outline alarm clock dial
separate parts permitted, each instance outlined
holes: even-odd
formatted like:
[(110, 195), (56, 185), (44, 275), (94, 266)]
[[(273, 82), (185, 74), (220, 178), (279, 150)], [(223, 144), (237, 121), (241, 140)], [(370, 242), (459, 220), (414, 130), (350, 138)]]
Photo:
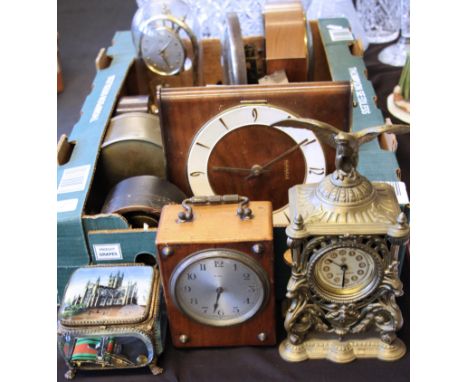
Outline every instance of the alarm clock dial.
[(245, 195), (252, 200), (267, 200), (272, 202), (274, 212), (273, 219), (275, 226), (285, 226), (290, 223), (288, 207), (288, 189), (298, 184), (319, 182), (326, 174), (325, 156), (321, 145), (312, 131), (307, 129), (280, 127), (272, 127), (273, 122), (296, 116), (280, 108), (264, 105), (243, 105), (221, 113), (206, 123), (194, 138), (188, 155), (187, 176), (192, 192), (196, 195), (235, 194)]
[(214, 249), (197, 253), (188, 257), (178, 265), (171, 276), (170, 287), (172, 299), (180, 310), (192, 319), (203, 324), (214, 326), (230, 326), (244, 322), (252, 317), (262, 308), (268, 297), (269, 291), (267, 274), (255, 260), (244, 254), (233, 250)]
[(363, 245), (352, 245), (342, 244), (324, 248), (312, 257), (309, 264), (308, 275), (309, 282), (311, 286), (319, 296), (328, 300), (335, 302), (346, 302), (359, 300), (364, 298), (373, 292), (378, 285), (382, 277), (382, 261), (379, 256), (374, 250)]
[[(176, 74), (182, 71), (186, 57), (186, 50), (181, 40), (176, 32), (172, 29), (164, 26), (160, 26), (152, 29), (148, 25), (145, 31), (148, 31), (141, 36), (141, 51), (142, 57), (149, 69), (161, 75), (168, 76)], [(151, 33), (147, 32), (151, 29)]]

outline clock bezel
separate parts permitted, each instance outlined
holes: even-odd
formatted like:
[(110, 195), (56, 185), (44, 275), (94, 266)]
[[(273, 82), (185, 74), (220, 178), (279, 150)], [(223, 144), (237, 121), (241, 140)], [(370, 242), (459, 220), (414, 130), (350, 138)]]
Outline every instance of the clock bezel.
[[(214, 327), (230, 327), (244, 323), (254, 317), (263, 310), (269, 301), (270, 295), (270, 285), (267, 273), (260, 263), (250, 256), (240, 251), (228, 248), (208, 248), (192, 253), (177, 264), (172, 273), (169, 280), (169, 291), (172, 301), (179, 311), (190, 319), (198, 323)], [(263, 290), (263, 294), (262, 301), (251, 309), (246, 313), (236, 318), (222, 320), (218, 319), (200, 318), (199, 315), (195, 315), (183, 308), (182, 304), (178, 300), (176, 289), (177, 284), (181, 276), (187, 267), (200, 261), (210, 259), (218, 259), (223, 258), (238, 261), (253, 271), (259, 279)], [(223, 252), (220, 256), (219, 252)]]
[[(273, 127), (271, 124), (281, 119), (292, 118), (296, 118), (296, 114), (289, 111), (284, 108), (272, 104), (244, 103), (226, 109), (212, 117), (202, 125), (192, 139), (187, 155), (187, 161), (185, 175), (191, 192), (195, 195), (215, 195), (215, 194), (208, 175), (208, 165), (209, 159), (217, 144), (226, 136), (235, 130), (257, 125), (262, 126), (266, 126), (281, 131), (298, 144), (300, 141), (301, 129), (284, 127)], [(312, 152), (319, 152), (319, 159), (320, 163), (316, 162), (312, 163), (301, 146), (300, 150), (304, 158), (305, 170), (303, 184), (312, 183), (317, 183), (324, 179), (328, 172), (326, 154), (323, 146), (321, 142), (311, 130), (307, 130), (307, 134), (311, 134), (312, 138), (316, 140), (315, 144), (306, 148)], [(286, 204), (273, 211), (273, 223), (275, 227), (285, 227), (290, 223), (289, 210), (289, 205)], [(219, 124), (215, 141), (211, 143), (211, 139), (203, 139), (210, 127)], [(277, 118), (264, 117), (266, 113), (262, 112), (257, 112), (261, 110), (272, 110), (277, 114)], [(196, 144), (199, 139), (210, 145), (208, 150), (201, 150)], [(319, 174), (312, 173), (308, 171), (309, 167), (314, 168), (323, 168), (323, 173)], [(227, 121), (233, 118), (232, 115), (236, 118), (236, 124), (230, 124), (226, 127)], [(198, 158), (194, 161), (196, 151), (203, 156), (202, 161)], [(195, 177), (198, 179), (192, 179), (191, 174), (199, 173), (202, 175)], [(202, 186), (199, 185), (203, 179), (205, 189), (199, 190)], [(294, 136), (291, 132), (297, 132), (298, 136)], [(253, 120), (248, 119), (252, 115)], [(232, 193), (237, 193), (234, 189)]]
[[(188, 58), (189, 60), (187, 49), (179, 33), (182, 29), (187, 35), (193, 50), (192, 66), (194, 70), (194, 74), (196, 72), (195, 65), (198, 58), (198, 45), (196, 36), (190, 27), (183, 21), (172, 15), (157, 15), (146, 21), (141, 27), (140, 35), (138, 39), (138, 50), (141, 55), (142, 51), (142, 42), (145, 35), (145, 29), (151, 27), (156, 30), (165, 29), (169, 30), (179, 41), (183, 49), (183, 62), (176, 70), (169, 72), (161, 70), (155, 65), (150, 63), (142, 56), (142, 58), (147, 68), (152, 72), (164, 77), (168, 77), (177, 75), (187, 70), (186, 65)], [(166, 26), (166, 21), (170, 22), (172, 27)]]
[[(351, 303), (364, 300), (368, 297), (378, 288), (382, 281), (384, 272), (384, 263), (379, 253), (369, 246), (365, 244), (346, 240), (327, 245), (311, 255), (307, 265), (306, 274), (308, 284), (311, 290), (319, 297), (329, 302), (342, 304), (345, 303)], [(367, 284), (360, 288), (352, 287), (350, 293), (334, 293), (329, 290), (325, 290), (316, 279), (316, 267), (320, 259), (330, 252), (343, 248), (350, 249), (348, 248), (358, 249), (363, 251), (370, 255), (374, 262), (374, 269), (372, 278)]]

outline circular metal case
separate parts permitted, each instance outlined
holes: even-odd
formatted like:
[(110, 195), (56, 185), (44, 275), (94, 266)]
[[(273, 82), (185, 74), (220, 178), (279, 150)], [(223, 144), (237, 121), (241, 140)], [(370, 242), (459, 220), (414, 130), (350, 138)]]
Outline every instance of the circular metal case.
[(246, 60), (243, 41), (241, 31), (239, 20), (236, 13), (230, 11), (226, 16), (227, 27), (226, 28), (223, 43), (223, 65), (225, 80), (224, 79), (225, 84), (237, 85), (238, 84), (248, 84), (247, 75)]
[[(241, 252), (229, 249), (218, 248), (205, 250), (192, 254), (179, 263), (172, 273), (170, 280), (170, 292), (172, 300), (180, 311), (199, 323), (212, 326), (225, 327), (242, 323), (253, 317), (263, 308), (269, 297), (269, 286), (268, 277), (264, 269), (251, 257)], [(249, 298), (258, 291), (252, 299), (251, 306), (246, 309), (241, 308), (246, 302), (250, 304)], [(219, 315), (221, 308), (230, 308), (230, 314)], [(226, 294), (223, 296), (227, 302), (223, 305), (220, 296), (221, 292), (216, 295), (219, 290)], [(206, 292), (207, 286), (212, 288), (212, 294)], [(209, 303), (215, 302), (214, 310)], [(232, 279), (236, 276), (240, 276), (238, 281)], [(220, 304), (220, 309), (217, 310), (218, 300)], [(189, 296), (182, 296), (186, 291)], [(251, 271), (249, 275), (245, 270)]]
[(133, 112), (120, 115), (112, 119), (106, 133), (105, 137), (101, 146), (100, 165), (106, 178), (111, 186), (126, 178), (139, 175), (152, 175), (165, 178), (166, 166), (159, 119), (157, 116), (147, 113)]
[(116, 184), (109, 193), (105, 201), (101, 213), (115, 213), (120, 214), (126, 218), (133, 228), (142, 228), (145, 224), (151, 227), (157, 227), (162, 209), (164, 205), (172, 203), (181, 203), (185, 198), (185, 194), (177, 187), (168, 181), (155, 176), (143, 175), (125, 179)]
[[(336, 303), (348, 303), (362, 300), (373, 292), (379, 286), (383, 276), (383, 263), (378, 253), (373, 249), (363, 244), (350, 241), (343, 241), (343, 242), (330, 245), (324, 247), (315, 253), (310, 259), (307, 268), (307, 278), (309, 285), (318, 296), (328, 301)], [(366, 254), (369, 270), (359, 282), (352, 286), (344, 288), (344, 282), (341, 287), (332, 285), (324, 281), (327, 277), (324, 273), (323, 269), (318, 268), (323, 265), (321, 260), (331, 253), (340, 251), (346, 252), (345, 256), (349, 256), (350, 253), (357, 252), (359, 257)], [(332, 259), (326, 261), (333, 263)], [(330, 265), (340, 266), (335, 263)], [(345, 271), (342, 276), (344, 279)], [(345, 264), (346, 259), (342, 264)]]

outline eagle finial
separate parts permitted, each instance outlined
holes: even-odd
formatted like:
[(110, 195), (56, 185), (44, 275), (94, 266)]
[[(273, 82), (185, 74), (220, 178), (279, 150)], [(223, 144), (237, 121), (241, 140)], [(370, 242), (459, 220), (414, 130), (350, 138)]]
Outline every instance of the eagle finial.
[(356, 132), (344, 132), (327, 123), (312, 119), (300, 119), (290, 118), (273, 123), (272, 126), (305, 128), (312, 130), (320, 141), (336, 149), (335, 165), (336, 169), (334, 176), (340, 180), (348, 179), (353, 180), (358, 176), (356, 171), (359, 155), (359, 147), (363, 144), (369, 142), (384, 133), (402, 134), (410, 132), (410, 125), (395, 125), (389, 124), (366, 128)]

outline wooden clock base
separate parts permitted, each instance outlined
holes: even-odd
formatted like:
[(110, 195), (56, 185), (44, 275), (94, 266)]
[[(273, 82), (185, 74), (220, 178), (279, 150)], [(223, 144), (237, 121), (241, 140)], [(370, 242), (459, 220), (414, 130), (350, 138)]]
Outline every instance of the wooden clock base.
[(371, 338), (354, 340), (342, 341), (334, 339), (319, 339), (311, 338), (298, 345), (293, 345), (287, 338), (279, 345), (279, 351), (280, 355), (284, 360), (292, 362), (298, 362), (310, 359), (326, 359), (338, 363), (347, 363), (359, 358), (375, 358), (386, 361), (395, 361), (403, 357), (406, 352), (406, 346), (400, 339), (396, 338), (392, 344), (386, 344), (378, 338)]

